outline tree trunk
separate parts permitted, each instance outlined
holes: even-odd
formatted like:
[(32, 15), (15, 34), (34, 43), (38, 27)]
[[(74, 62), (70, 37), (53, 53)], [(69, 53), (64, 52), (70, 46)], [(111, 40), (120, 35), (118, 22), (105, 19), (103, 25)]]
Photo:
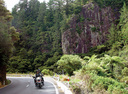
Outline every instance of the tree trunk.
[(0, 65), (0, 85), (5, 85), (6, 81), (6, 65)]

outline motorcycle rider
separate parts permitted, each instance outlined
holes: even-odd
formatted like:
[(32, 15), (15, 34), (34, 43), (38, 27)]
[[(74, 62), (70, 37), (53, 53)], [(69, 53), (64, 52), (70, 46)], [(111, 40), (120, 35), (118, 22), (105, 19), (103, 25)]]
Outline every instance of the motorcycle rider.
[(37, 77), (41, 77), (42, 79), (42, 83), (44, 86), (44, 80), (42, 76), (43, 76), (43, 75), (40, 70), (39, 68), (36, 72), (35, 77), (35, 82), (36, 84), (36, 79)]

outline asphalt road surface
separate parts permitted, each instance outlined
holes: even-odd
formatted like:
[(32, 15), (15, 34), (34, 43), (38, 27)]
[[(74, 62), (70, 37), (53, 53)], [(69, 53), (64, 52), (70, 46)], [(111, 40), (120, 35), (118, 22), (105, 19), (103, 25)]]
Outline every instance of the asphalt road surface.
[(7, 79), (11, 80), (11, 84), (5, 87), (0, 89), (0, 94), (58, 94), (56, 87), (49, 81), (49, 78), (46, 78), (44, 79), (45, 83), (44, 81), (44, 86), (40, 89), (36, 87), (35, 88), (34, 79), (31, 77), (10, 77)]

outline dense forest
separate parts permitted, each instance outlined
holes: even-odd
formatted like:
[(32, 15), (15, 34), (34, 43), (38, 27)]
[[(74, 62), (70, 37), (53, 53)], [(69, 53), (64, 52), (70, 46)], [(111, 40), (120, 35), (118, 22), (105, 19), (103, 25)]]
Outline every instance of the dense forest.
[[(69, 28), (69, 23), (71, 18), (73, 14), (75, 15), (79, 14), (82, 8), (82, 6), (89, 2), (87, 1), (89, 0), (75, 0), (77, 1), (71, 0), (51, 0), (47, 3), (43, 2), (41, 3), (37, 0), (29, 0), (31, 1), (25, 0), (21, 0), (12, 10), (12, 14), (14, 18), (12, 22), (12, 26), (14, 26), (20, 34), (20, 40), (14, 43), (15, 49), (12, 57), (10, 58), (9, 62), (8, 72), (21, 72), (25, 73), (27, 72), (31, 72), (39, 68), (42, 69), (49, 69), (56, 72), (57, 67), (56, 62), (59, 60), (63, 53), (62, 50), (62, 43), (61, 36), (62, 38), (62, 33)], [(119, 10), (123, 7), (124, 0), (118, 0), (113, 2), (112, 0), (94, 0), (101, 8), (110, 6), (114, 9)], [(124, 2), (127, 4), (127, 1)]]
[(51, 0), (47, 3), (43, 2), (44, 3), (41, 3), (37, 0), (29, 0), (31, 1), (25, 0), (23, 1), (21, 0), (17, 5), (16, 4), (12, 10), (12, 14), (14, 18), (12, 22), (12, 25), (18, 30), (16, 31), (20, 33), (20, 40), (14, 43), (15, 47), (15, 50), (13, 55), (10, 59), (9, 62), (8, 72), (20, 72), (24, 73), (28, 72), (32, 72), (37, 69), (39, 68), (42, 69), (48, 69), (56, 71), (57, 67), (56, 63), (58, 59), (59, 60), (63, 53), (62, 50), (61, 42), (61, 38), (62, 32), (64, 32), (68, 27), (68, 19), (70, 19), (70, 15), (75, 14), (81, 11), (81, 4), (76, 5), (78, 1), (73, 1), (69, 0), (65, 1), (61, 0)]
[[(3, 0), (0, 0), (0, 32), (1, 41), (0, 42), (0, 57), (1, 61), (0, 65), (0, 76), (2, 78), (1, 72), (4, 72), (6, 68), (8, 73), (23, 73), (34, 72), (38, 68), (51, 74), (56, 73), (62, 73), (62, 71), (66, 74), (71, 75), (75, 74), (76, 79), (80, 79), (84, 84), (79, 84), (80, 86), (73, 84), (74, 90), (84, 92), (88, 94), (87, 92), (91, 93), (96, 92), (103, 94), (126, 94), (128, 93), (127, 89), (128, 85), (127, 86), (128, 80), (128, 64), (127, 60), (128, 50), (128, 18), (128, 0), (51, 0), (48, 2), (40, 2), (37, 0), (20, 0), (18, 4), (14, 6), (12, 10), (12, 14), (5, 8)], [(111, 8), (112, 12), (116, 18), (116, 20), (112, 21), (109, 19), (112, 23), (106, 34), (105, 32), (105, 40), (100, 45), (92, 46), (88, 46), (89, 50), (85, 53), (75, 53), (67, 55), (64, 55), (64, 49), (62, 46), (62, 37), (65, 31), (71, 33), (71, 35), (77, 34), (75, 35), (80, 36), (83, 31), (86, 33), (82, 27), (81, 23), (83, 23), (87, 21), (93, 24), (95, 23), (92, 18), (85, 18), (81, 16), (83, 9), (87, 5), (92, 7), (87, 7), (91, 15), (90, 11), (93, 12), (95, 5), (99, 7), (98, 11), (102, 13), (102, 9)], [(95, 34), (103, 35), (101, 34), (103, 33), (99, 31), (101, 27), (97, 27), (94, 26), (89, 29)], [(76, 48), (79, 43), (71, 44), (72, 46), (67, 49), (73, 49), (75, 44)], [(71, 20), (76, 18), (75, 23), (77, 23), (75, 27), (71, 25), (73, 20)], [(100, 25), (101, 26), (105, 23), (99, 21)], [(107, 12), (106, 14), (100, 16), (108, 16)], [(74, 38), (73, 36), (69, 36), (68, 37)], [(70, 32), (68, 31), (77, 31), (75, 32)], [(6, 78), (4, 73), (4, 79)], [(0, 77), (0, 83), (2, 81)], [(84, 41), (87, 43), (89, 41)]]

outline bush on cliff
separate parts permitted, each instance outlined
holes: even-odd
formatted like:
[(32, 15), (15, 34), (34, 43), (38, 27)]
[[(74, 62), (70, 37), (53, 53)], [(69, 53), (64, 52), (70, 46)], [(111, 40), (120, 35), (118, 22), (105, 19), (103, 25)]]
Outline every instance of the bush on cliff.
[(81, 67), (82, 61), (82, 60), (79, 56), (75, 55), (63, 55), (59, 61), (57, 62), (58, 66), (58, 69), (61, 70), (62, 70), (66, 73), (70, 75), (74, 74), (73, 73), (73, 71), (80, 69), (82, 66)]

